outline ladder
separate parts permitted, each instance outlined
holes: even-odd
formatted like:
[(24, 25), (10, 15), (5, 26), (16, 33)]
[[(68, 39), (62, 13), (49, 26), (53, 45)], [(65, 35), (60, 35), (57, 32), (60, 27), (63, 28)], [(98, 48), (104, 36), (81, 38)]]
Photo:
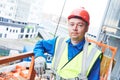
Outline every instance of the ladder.
[[(109, 51), (110, 49), (112, 53), (112, 57), (110, 59), (109, 65), (108, 65), (108, 69), (103, 69), (105, 70), (107, 70), (103, 72), (101, 71), (100, 75), (101, 73), (100, 78), (100, 80), (110, 80), (110, 77), (113, 66), (114, 62), (114, 58), (116, 54), (117, 50), (117, 47), (115, 47), (105, 44), (101, 42), (98, 42), (94, 40), (90, 39), (87, 38), (87, 41), (93, 43), (94, 43), (102, 49), (102, 53), (106, 53), (105, 52), (105, 51), (108, 47)], [(101, 69), (103, 64), (107, 65), (108, 64), (105, 64), (103, 60), (105, 59), (102, 59), (101, 64)], [(103, 55), (104, 58), (104, 54)]]

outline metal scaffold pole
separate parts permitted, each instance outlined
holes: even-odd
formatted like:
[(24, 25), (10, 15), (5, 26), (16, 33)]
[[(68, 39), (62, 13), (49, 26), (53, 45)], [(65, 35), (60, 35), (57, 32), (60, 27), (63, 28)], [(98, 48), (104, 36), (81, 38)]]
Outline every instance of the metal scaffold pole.
[(58, 21), (57, 26), (55, 31), (54, 36), (55, 37), (59, 26), (62, 15), (62, 13), (63, 13), (66, 2), (66, 0), (65, 0), (63, 5), (61, 13)]

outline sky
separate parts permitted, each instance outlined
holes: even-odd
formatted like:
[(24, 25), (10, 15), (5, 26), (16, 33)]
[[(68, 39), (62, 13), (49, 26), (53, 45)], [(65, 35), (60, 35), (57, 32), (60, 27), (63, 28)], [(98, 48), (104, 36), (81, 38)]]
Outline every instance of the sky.
[[(44, 12), (55, 14), (59, 14), (58, 15), (61, 13), (65, 0), (46, 0), (44, 7)], [(63, 16), (65, 16), (69, 13), (70, 13), (71, 10), (75, 8), (80, 7), (81, 3), (81, 0), (66, 0), (65, 7), (64, 6)], [(73, 3), (74, 3), (74, 4), (73, 5)]]
[[(102, 23), (106, 8), (107, 8), (107, 2), (110, 0), (66, 0), (66, 2), (62, 16), (63, 16), (67, 17), (68, 15), (73, 9), (81, 7), (85, 7), (85, 9), (89, 12), (90, 16), (90, 26), (89, 31), (91, 34), (95, 34), (97, 36), (96, 32), (97, 33), (101, 32), (100, 31), (101, 23)], [(60, 15), (62, 10), (63, 6), (65, 0), (46, 0), (43, 11), (47, 13), (51, 13), (56, 15)]]

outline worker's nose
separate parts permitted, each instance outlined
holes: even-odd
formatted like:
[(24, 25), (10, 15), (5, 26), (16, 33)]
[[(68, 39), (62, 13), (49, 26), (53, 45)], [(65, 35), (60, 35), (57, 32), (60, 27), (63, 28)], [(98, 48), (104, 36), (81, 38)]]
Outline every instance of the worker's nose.
[(77, 26), (76, 23), (73, 27), (73, 31), (74, 29), (76, 32), (77, 28)]

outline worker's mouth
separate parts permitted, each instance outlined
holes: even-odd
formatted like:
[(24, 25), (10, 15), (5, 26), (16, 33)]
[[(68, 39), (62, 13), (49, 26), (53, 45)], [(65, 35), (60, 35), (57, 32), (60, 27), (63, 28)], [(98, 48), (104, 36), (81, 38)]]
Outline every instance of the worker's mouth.
[(72, 34), (72, 35), (76, 35), (79, 34), (75, 32), (73, 33)]

